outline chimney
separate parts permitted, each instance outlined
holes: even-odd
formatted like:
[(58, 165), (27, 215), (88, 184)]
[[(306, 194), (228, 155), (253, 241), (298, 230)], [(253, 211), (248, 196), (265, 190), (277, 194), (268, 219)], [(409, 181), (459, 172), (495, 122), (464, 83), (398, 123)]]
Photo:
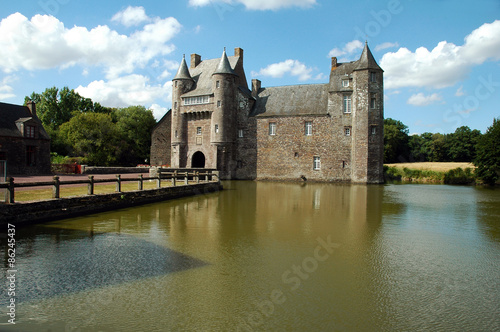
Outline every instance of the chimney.
[(238, 47), (234, 49), (234, 55), (243, 59), (243, 49)]
[(27, 102), (27, 106), (30, 111), (30, 112), (33, 117), (37, 117), (36, 110), (36, 106), (35, 102), (34, 102), (30, 100), (31, 101)]
[(256, 98), (260, 89), (261, 89), (261, 81), (257, 79), (252, 79), (252, 97)]
[(199, 64), (201, 63), (201, 56), (197, 54), (191, 54), (191, 61), (190, 68), (194, 68)]
[(332, 71), (336, 69), (337, 67), (337, 59), (336, 57), (332, 57), (331, 60), (332, 60), (332, 64), (331, 69)]

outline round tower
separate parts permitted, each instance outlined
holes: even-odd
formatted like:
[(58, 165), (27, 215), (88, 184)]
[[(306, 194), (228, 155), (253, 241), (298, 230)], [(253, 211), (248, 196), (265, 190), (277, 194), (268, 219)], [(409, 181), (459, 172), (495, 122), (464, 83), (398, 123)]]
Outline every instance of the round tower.
[(182, 108), (182, 100), (181, 96), (192, 89), (194, 85), (194, 81), (190, 74), (185, 59), (184, 55), (181, 64), (172, 82), (172, 110), (171, 133), (171, 143), (172, 147), (171, 166), (176, 168), (185, 167), (186, 161), (180, 157), (186, 154), (183, 153), (187, 143), (186, 122), (185, 118), (181, 110)]
[(212, 83), (214, 94), (214, 110), (211, 119), (211, 143), (219, 145), (221, 144), (230, 143), (234, 141), (236, 129), (235, 127), (236, 119), (236, 98), (235, 94), (236, 88), (236, 78), (237, 76), (231, 67), (225, 49), (224, 50), (218, 66), (212, 76)]

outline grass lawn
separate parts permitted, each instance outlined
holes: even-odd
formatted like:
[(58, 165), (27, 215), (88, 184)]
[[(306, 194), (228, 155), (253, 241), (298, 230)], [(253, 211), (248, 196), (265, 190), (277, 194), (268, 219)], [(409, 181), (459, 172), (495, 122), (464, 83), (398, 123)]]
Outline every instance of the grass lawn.
[(463, 169), (468, 168), (476, 168), (472, 163), (462, 162), (417, 162), (415, 163), (406, 163), (384, 164), (387, 166), (392, 167), (413, 169), (422, 170), (427, 170), (441, 172), (446, 172), (452, 169), (461, 168)]

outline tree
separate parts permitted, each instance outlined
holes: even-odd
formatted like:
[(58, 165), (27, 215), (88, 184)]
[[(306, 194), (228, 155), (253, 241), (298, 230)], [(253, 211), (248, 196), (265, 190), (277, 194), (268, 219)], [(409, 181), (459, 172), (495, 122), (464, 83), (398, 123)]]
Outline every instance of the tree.
[(153, 127), (156, 125), (156, 121), (151, 110), (149, 110), (142, 106), (130, 106), (130, 107), (114, 110), (112, 114), (112, 118), (116, 123), (116, 127), (120, 137), (120, 143), (122, 150), (127, 152), (121, 156), (119, 161), (121, 165), (136, 165), (142, 163), (147, 159), (149, 160), (151, 141), (151, 135)]
[(60, 136), (71, 146), (74, 156), (83, 156), (89, 164), (100, 166), (108, 166), (116, 164), (118, 157), (122, 152), (118, 143), (119, 139), (119, 133), (110, 115), (99, 113), (80, 113), (72, 117), (71, 120), (61, 125), (59, 129)]
[(448, 135), (448, 153), (451, 161), (460, 162), (471, 162), (475, 158), (476, 152), (476, 145), (481, 134), (479, 130), (472, 130), (467, 126), (463, 126), (456, 129), (454, 133)]
[(448, 154), (448, 147), (447, 136), (439, 133), (432, 134), (430, 149), (431, 147), (430, 161), (435, 162), (444, 162), (449, 161)]
[(476, 174), (479, 179), (488, 184), (494, 184), (500, 178), (500, 118), (498, 118), (493, 120), (493, 125), (488, 128), (485, 134), (480, 137), (477, 144), (476, 149), (477, 154), (474, 163), (476, 167)]
[(409, 148), (408, 144), (409, 140), (408, 133), (409, 131), (407, 126), (400, 121), (389, 118), (385, 118), (384, 121), (384, 163), (393, 163), (402, 161), (408, 159), (409, 153)]

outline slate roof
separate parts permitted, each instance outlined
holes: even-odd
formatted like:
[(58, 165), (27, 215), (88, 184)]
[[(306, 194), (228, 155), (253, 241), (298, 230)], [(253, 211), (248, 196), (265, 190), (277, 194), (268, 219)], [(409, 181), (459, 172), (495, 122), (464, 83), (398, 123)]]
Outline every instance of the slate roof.
[(354, 70), (362, 70), (369, 69), (382, 70), (374, 58), (366, 42), (362, 53), (359, 60), (358, 59), (356, 67)]
[(258, 92), (258, 96), (256, 102), (252, 111), (251, 116), (285, 116), (308, 115), (327, 115), (328, 91), (329, 84), (312, 84), (310, 85), (302, 85), (284, 86), (263, 88)]
[[(188, 92), (182, 95), (182, 97), (209, 95), (213, 94), (212, 87), (212, 76), (216, 71), (221, 61), (221, 58), (214, 59), (204, 60), (200, 63), (194, 68), (189, 69), (191, 77), (193, 78), (196, 83), (195, 89)], [(229, 56), (227, 59), (232, 71), (235, 68), (239, 58), (238, 56)]]
[(183, 59), (176, 75), (173, 80), (178, 79), (187, 79), (192, 80), (192, 76), (191, 78), (185, 59), (185, 56), (183, 56)]
[(226, 50), (224, 49), (222, 56), (218, 65), (213, 74), (227, 74), (236, 75), (234, 71), (231, 66), (227, 57)]
[(41, 122), (37, 117), (33, 117), (28, 107), (26, 106), (17, 105), (5, 103), (0, 103), (0, 136), (15, 137), (23, 138), (23, 133), (21, 133), (16, 125), (16, 121), (20, 121), (24, 122), (28, 121), (32, 119), (39, 124), (39, 137), (42, 139), (50, 139), (49, 135), (45, 131)]

